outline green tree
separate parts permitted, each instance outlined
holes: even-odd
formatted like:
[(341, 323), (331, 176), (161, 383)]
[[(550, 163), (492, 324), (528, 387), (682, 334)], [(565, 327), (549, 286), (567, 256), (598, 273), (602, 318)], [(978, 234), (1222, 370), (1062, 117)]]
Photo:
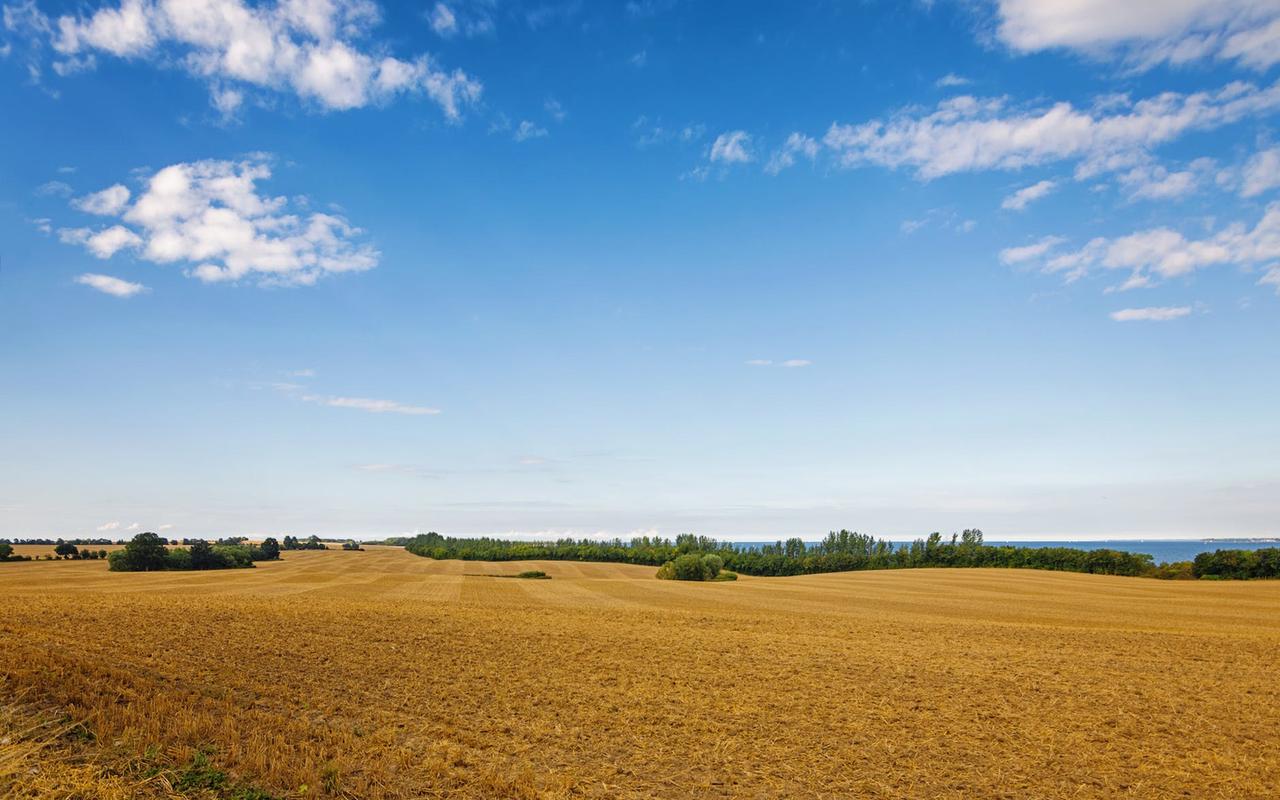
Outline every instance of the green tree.
[(267, 537), (260, 545), (260, 549), (264, 560), (275, 560), (279, 558), (281, 549), (279, 544), (275, 538)]
[(191, 569), (196, 570), (214, 569), (218, 566), (219, 561), (214, 554), (212, 547), (206, 540), (201, 539), (193, 542), (189, 548), (190, 562)]
[(0, 542), (0, 561), (8, 560), (12, 556), (13, 548), (11, 544), (7, 542)]
[(130, 571), (147, 571), (162, 570), (166, 568), (166, 562), (167, 550), (158, 535), (152, 532), (144, 532), (137, 535), (120, 551), (121, 557), (118, 561), (122, 566), (116, 567), (117, 560), (112, 560), (112, 568)]
[(59, 539), (55, 547), (54, 551), (56, 555), (64, 557), (70, 557), (78, 555), (78, 549), (75, 545)]

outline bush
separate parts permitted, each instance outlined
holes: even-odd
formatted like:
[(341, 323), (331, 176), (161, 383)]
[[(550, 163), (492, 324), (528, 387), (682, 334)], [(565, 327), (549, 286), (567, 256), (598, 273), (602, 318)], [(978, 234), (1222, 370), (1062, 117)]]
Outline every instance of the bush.
[(550, 577), (544, 571), (538, 570), (529, 570), (518, 573), (515, 577), (523, 579), (549, 579)]
[(687, 553), (663, 564), (657, 574), (657, 578), (667, 580), (698, 581), (706, 581), (715, 580), (720, 573), (723, 566), (723, 561), (721, 557), (713, 554), (699, 555), (695, 553)]
[[(174, 570), (188, 570), (197, 569), (194, 565), (194, 555), (190, 550), (178, 548), (168, 550), (165, 560), (165, 569)], [(209, 569), (207, 566), (199, 569)]]
[(738, 578), (738, 574), (731, 571), (722, 571), (711, 580), (718, 582), (725, 581), (736, 581)]
[(1181, 561), (1161, 564), (1150, 573), (1150, 576), (1158, 579), (1173, 580), (1194, 580), (1196, 577), (1193, 570), (1193, 562), (1189, 561)]

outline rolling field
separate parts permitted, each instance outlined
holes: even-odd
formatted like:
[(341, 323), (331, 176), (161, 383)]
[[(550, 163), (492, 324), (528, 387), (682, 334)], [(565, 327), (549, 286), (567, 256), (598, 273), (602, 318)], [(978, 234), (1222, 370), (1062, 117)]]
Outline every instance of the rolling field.
[[(132, 760), (150, 751), (179, 764), (201, 749), (215, 764), (279, 797), (922, 798), (1272, 798), (1280, 783), (1280, 582), (1178, 582), (1032, 571), (919, 569), (691, 584), (654, 580), (652, 567), (554, 562), (433, 562), (390, 547), (363, 552), (290, 552), (253, 570), (190, 573), (109, 573), (102, 561), (0, 565), (0, 693), (7, 709), (44, 709), (83, 723), (92, 734), (46, 752), (37, 771), (0, 768), (0, 797), (113, 797)], [(549, 582), (494, 578), (533, 567), (551, 574)], [(60, 769), (82, 788), (74, 795), (50, 790)]]

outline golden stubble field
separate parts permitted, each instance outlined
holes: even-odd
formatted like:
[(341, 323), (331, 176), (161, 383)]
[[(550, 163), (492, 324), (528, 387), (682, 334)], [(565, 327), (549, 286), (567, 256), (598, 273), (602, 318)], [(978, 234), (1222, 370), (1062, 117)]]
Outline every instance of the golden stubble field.
[[(236, 572), (113, 574), (100, 562), (0, 564), (0, 690), (7, 704), (49, 708), (86, 725), (95, 738), (74, 757), (107, 765), (100, 792), (73, 796), (113, 797), (111, 766), (148, 751), (180, 761), (202, 748), (214, 763), (278, 796), (417, 797), (786, 798), (1273, 798), (1280, 795), (1280, 582), (1193, 583), (1010, 570), (887, 571), (690, 585), (651, 579), (654, 569), (604, 564), (432, 562), (389, 547), (362, 552), (289, 552), (282, 561)], [(49, 797), (32, 774), (9, 779), (12, 797)], [(544, 568), (554, 579), (534, 582), (485, 576)]]

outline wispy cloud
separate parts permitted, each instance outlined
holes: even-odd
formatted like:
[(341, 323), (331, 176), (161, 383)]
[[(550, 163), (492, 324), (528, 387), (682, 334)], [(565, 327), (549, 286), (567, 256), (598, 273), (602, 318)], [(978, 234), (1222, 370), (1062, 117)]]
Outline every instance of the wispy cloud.
[(436, 415), (441, 413), (440, 409), (430, 407), (410, 405), (395, 401), (358, 397), (333, 396), (309, 394), (301, 397), (303, 401), (331, 407), (353, 409), (377, 414), (426, 415)]
[(740, 130), (736, 130), (720, 134), (713, 142), (709, 156), (709, 162), (726, 164), (746, 163), (753, 160), (753, 156), (750, 150), (751, 138), (747, 132)]
[(744, 362), (746, 365), (760, 367), (800, 368), (811, 366), (813, 361), (806, 359), (791, 359), (776, 361), (769, 359), (751, 359)]
[(1156, 307), (1130, 308), (1111, 312), (1109, 316), (1113, 320), (1121, 322), (1140, 321), (1170, 321), (1190, 315), (1192, 310), (1190, 306), (1182, 306), (1178, 307)]
[(150, 290), (141, 283), (132, 282), (108, 275), (89, 273), (85, 273), (75, 279), (76, 283), (88, 286), (96, 290), (115, 297), (128, 298)]
[(1054, 190), (1057, 185), (1055, 181), (1046, 179), (1020, 189), (1008, 196), (1002, 201), (1001, 208), (1007, 210), (1022, 211), (1033, 202), (1046, 196)]
[(1080, 179), (1149, 161), (1151, 149), (1189, 133), (1215, 129), (1243, 119), (1271, 114), (1280, 108), (1280, 82), (1262, 88), (1239, 81), (1216, 90), (1191, 93), (1166, 92), (1140, 101), (1116, 95), (1098, 98), (1091, 108), (1078, 108), (1065, 101), (1045, 106), (1018, 107), (1003, 98), (952, 97), (938, 104), (931, 112), (908, 107), (888, 118), (855, 124), (833, 123), (822, 140), (839, 165), (852, 168), (867, 165), (910, 169), (924, 181), (956, 173), (986, 170), (1012, 170), (1066, 160), (1077, 161), (1076, 176)]

